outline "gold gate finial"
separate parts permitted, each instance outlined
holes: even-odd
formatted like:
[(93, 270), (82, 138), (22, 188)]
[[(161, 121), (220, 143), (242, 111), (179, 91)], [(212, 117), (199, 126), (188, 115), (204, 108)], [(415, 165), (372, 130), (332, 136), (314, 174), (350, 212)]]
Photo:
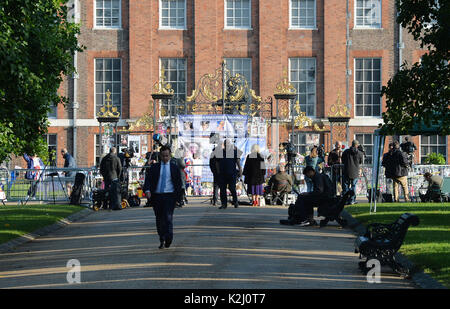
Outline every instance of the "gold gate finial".
[(283, 76), (281, 81), (276, 85), (274, 93), (277, 94), (296, 94), (297, 92), (295, 87), (290, 83), (288, 79), (287, 71), (285, 68), (283, 71)]
[(107, 89), (106, 93), (106, 97), (104, 105), (99, 109), (101, 110), (97, 113), (97, 117), (106, 118), (119, 118), (121, 113), (117, 111), (117, 107), (114, 107), (111, 103), (111, 93), (109, 89)]
[(330, 109), (330, 113), (329, 116), (332, 117), (350, 117), (350, 111), (348, 107), (344, 104), (341, 103), (341, 96), (340, 91), (339, 89), (337, 96), (337, 100), (336, 104), (331, 105)]
[(154, 90), (153, 94), (174, 94), (174, 89), (172, 89), (171, 84), (166, 81), (165, 78), (165, 69), (163, 68), (161, 68), (161, 75), (158, 81), (154, 84), (153, 89)]

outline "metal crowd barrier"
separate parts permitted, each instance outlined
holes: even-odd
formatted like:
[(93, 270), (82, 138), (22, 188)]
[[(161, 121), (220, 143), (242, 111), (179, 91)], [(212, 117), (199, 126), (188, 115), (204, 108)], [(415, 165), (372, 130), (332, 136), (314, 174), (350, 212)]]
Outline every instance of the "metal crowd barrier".
[[(74, 183), (76, 173), (80, 172), (86, 175), (82, 192), (82, 203), (92, 203), (93, 190), (104, 189), (103, 179), (97, 167), (87, 168), (58, 168), (48, 167), (42, 170), (36, 169), (12, 169), (0, 168), (0, 202), (9, 201), (23, 203), (27, 201), (60, 202), (65, 202), (69, 201), (70, 190)], [(410, 197), (418, 197), (420, 190), (427, 190), (423, 175), (426, 171), (445, 177), (450, 177), (450, 165), (414, 165), (409, 171), (408, 180)], [(143, 187), (145, 178), (144, 167), (140, 166), (131, 166), (123, 169), (128, 177), (128, 193), (142, 197), (142, 191), (138, 189)], [(363, 176), (359, 177), (356, 188), (356, 194), (360, 197), (367, 197), (367, 189), (371, 186), (372, 166), (362, 166)], [(212, 196), (213, 188), (212, 175), (208, 165), (202, 165), (201, 190), (201, 196)], [(302, 172), (305, 165), (293, 165), (291, 170), (294, 174), (295, 188), (300, 192), (306, 192), (306, 184)], [(384, 177), (384, 169), (382, 166), (379, 176), (379, 188), (381, 192), (392, 193), (392, 181)], [(240, 180), (237, 185), (237, 195), (247, 195), (246, 188)], [(333, 179), (334, 170), (330, 167), (324, 167), (322, 171)], [(266, 183), (272, 175), (269, 171), (266, 175)], [(66, 177), (67, 172), (73, 172), (73, 177)], [(189, 195), (197, 193), (192, 185), (192, 190)], [(196, 166), (190, 164), (190, 168)], [(338, 193), (341, 188), (337, 187)], [(337, 170), (342, 172), (342, 168)]]
[(96, 168), (60, 168), (49, 167), (42, 169), (0, 169), (0, 185), (7, 201), (23, 203), (31, 201), (58, 202), (69, 201), (70, 193), (74, 184), (76, 173), (82, 173), (86, 175), (82, 192), (82, 202), (90, 202), (92, 195), (92, 184), (93, 176), (96, 172)]

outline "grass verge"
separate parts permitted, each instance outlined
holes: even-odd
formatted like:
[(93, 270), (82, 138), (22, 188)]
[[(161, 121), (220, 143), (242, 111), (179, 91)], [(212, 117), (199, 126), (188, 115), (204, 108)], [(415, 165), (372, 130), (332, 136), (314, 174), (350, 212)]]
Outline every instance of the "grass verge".
[(349, 206), (345, 208), (352, 216), (360, 222), (365, 225), (372, 223), (392, 223), (402, 214), (406, 212), (412, 213), (418, 216), (420, 221), (418, 226), (409, 228), (404, 242), (400, 252), (406, 256), (414, 263), (420, 267), (427, 273), (447, 287), (450, 287), (450, 203), (385, 203), (377, 204), (377, 213), (369, 213), (370, 204), (363, 203)]
[(73, 205), (57, 205), (50, 204), (52, 205), (28, 205), (22, 206), (14, 205), (0, 206), (0, 244), (8, 241), (20, 236), (52, 224), (63, 218), (65, 218), (72, 214), (85, 209), (85, 207)]

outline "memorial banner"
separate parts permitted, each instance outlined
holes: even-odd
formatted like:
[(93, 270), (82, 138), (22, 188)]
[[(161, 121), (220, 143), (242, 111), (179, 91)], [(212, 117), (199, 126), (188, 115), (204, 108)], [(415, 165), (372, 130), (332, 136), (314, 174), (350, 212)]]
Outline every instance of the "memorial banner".
[(260, 146), (261, 152), (266, 151), (266, 142), (267, 126), (264, 119), (255, 118), (250, 121), (248, 116), (236, 115), (179, 115), (177, 119), (178, 135), (178, 149), (183, 155), (185, 159), (197, 164), (201, 161), (204, 166), (200, 169), (196, 169), (201, 175), (202, 182), (212, 182), (213, 178), (209, 165), (209, 158), (215, 146), (226, 138), (232, 140), (241, 155), (241, 166), (243, 167), (246, 156), (251, 152), (251, 148), (255, 143)]

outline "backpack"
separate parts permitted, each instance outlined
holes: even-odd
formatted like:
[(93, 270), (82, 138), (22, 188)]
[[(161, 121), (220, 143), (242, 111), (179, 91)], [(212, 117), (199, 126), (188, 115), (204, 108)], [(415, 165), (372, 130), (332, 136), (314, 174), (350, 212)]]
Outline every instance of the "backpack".
[(83, 173), (77, 173), (75, 176), (75, 181), (70, 197), (70, 204), (75, 205), (79, 205), (81, 204), (82, 196), (82, 189), (84, 184), (85, 176)]

